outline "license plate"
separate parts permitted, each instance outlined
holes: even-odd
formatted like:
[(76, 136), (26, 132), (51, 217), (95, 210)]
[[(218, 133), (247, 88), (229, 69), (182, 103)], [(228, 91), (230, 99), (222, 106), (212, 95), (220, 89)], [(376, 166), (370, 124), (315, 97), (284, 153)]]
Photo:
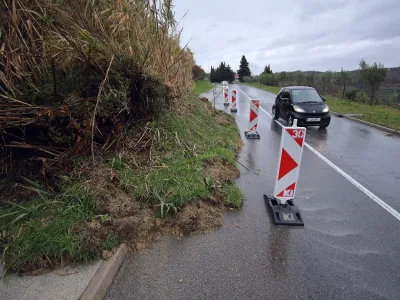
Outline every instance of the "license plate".
[(306, 121), (309, 122), (316, 122), (321, 121), (321, 118), (306, 118)]

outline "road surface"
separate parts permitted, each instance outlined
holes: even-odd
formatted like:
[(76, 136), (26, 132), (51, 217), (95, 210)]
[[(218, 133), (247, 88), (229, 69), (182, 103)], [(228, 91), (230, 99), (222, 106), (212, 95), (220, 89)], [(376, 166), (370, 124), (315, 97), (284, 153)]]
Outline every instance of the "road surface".
[[(246, 168), (241, 167), (241, 176), (238, 182), (246, 198), (242, 211), (225, 214), (223, 227), (214, 233), (204, 234), (179, 240), (174, 237), (165, 237), (150, 249), (135, 254), (126, 260), (106, 299), (110, 300), (125, 299), (338, 299), (400, 299), (400, 220), (395, 216), (400, 210), (400, 164), (399, 159), (400, 139), (361, 124), (334, 117), (328, 129), (308, 128), (306, 140), (310, 147), (304, 149), (295, 202), (300, 207), (305, 223), (305, 228), (278, 227), (273, 224), (262, 197), (263, 193), (272, 193), (276, 171), (281, 130), (281, 126), (261, 110), (259, 118), (259, 132), (262, 140), (246, 140), (239, 160)], [(230, 85), (230, 88), (239, 88), (238, 112), (235, 116), (242, 135), (247, 128), (249, 111), (249, 97), (259, 99), (263, 109), (269, 113), (275, 97), (271, 94), (251, 87)], [(216, 107), (229, 112), (222, 104), (223, 100), (220, 94), (216, 101)], [(212, 91), (205, 94), (212, 100)], [(373, 200), (368, 192), (373, 193), (377, 199)], [(363, 186), (355, 187), (355, 181)], [(340, 168), (342, 174), (332, 167)], [(242, 230), (233, 224), (241, 225)]]

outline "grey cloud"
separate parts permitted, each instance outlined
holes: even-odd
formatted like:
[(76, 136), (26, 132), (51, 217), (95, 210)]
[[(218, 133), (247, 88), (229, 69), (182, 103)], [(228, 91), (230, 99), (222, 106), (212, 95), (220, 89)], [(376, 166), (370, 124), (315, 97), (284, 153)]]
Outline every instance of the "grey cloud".
[(228, 3), (209, 0), (198, 1), (176, 0), (177, 15), (189, 12), (182, 22), (184, 28), (182, 38), (183, 44), (193, 37), (189, 48), (194, 49), (196, 61), (207, 68), (212, 65), (216, 65), (221, 61), (228, 63), (236, 70), (242, 55), (246, 55), (251, 65), (252, 72), (257, 74), (269, 63), (274, 71), (303, 69), (327, 70), (326, 69), (338, 70), (342, 67), (348, 69), (357, 68), (359, 60), (363, 57), (369, 62), (379, 61), (388, 66), (398, 66), (399, 62), (396, 53), (400, 53), (400, 26), (398, 26), (398, 17), (400, 13), (400, 2), (396, 0), (291, 0), (268, 1), (262, 0), (232, 0)]
[(242, 43), (247, 41), (247, 38), (243, 37), (235, 37), (235, 38), (227, 40), (227, 42), (225, 43), (230, 44), (235, 44)]

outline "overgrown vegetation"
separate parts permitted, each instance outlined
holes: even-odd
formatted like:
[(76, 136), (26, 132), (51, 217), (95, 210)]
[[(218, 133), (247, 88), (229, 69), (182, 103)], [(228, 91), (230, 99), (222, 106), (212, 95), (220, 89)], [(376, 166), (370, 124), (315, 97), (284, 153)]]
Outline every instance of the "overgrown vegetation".
[[(73, 261), (86, 261), (100, 255), (102, 249), (110, 249), (122, 241), (135, 245), (152, 232), (159, 230), (154, 226), (155, 218), (166, 218), (170, 228), (176, 227), (186, 233), (196, 229), (196, 219), (191, 218), (183, 223), (174, 223), (174, 215), (188, 203), (195, 200), (210, 200), (215, 205), (221, 203), (233, 207), (240, 207), (243, 196), (233, 180), (239, 175), (236, 165), (236, 154), (240, 147), (240, 136), (234, 119), (224, 113), (214, 111), (207, 101), (202, 102), (192, 95), (181, 99), (180, 106), (161, 107), (155, 119), (137, 132), (131, 131), (132, 138), (125, 141), (125, 145), (117, 155), (108, 157), (104, 165), (91, 173), (81, 174), (76, 178), (64, 178), (60, 192), (49, 191), (31, 180), (18, 186), (35, 194), (17, 203), (11, 201), (3, 202), (0, 208), (0, 226), (3, 236), (0, 243), (7, 269), (14, 270), (19, 269), (23, 270), (39, 266), (49, 267), (60, 263), (62, 259)], [(142, 222), (138, 220), (140, 206), (145, 212)], [(112, 203), (122, 197), (126, 202)], [(153, 227), (143, 227), (140, 222)]]
[(149, 124), (149, 129), (155, 132), (158, 145), (152, 151), (152, 156), (158, 160), (156, 166), (144, 168), (131, 168), (137, 161), (136, 156), (121, 158), (124, 162), (114, 169), (120, 174), (120, 181), (135, 199), (145, 202), (154, 202), (162, 207), (179, 209), (186, 203), (194, 199), (206, 198), (210, 196), (210, 192), (205, 181), (206, 176), (204, 172), (205, 164), (212, 164), (218, 161), (224, 165), (235, 166), (235, 156), (239, 147), (240, 139), (233, 119), (222, 113), (218, 113), (219, 117), (223, 120), (222, 124), (218, 124), (209, 109), (205, 109), (204, 105), (210, 105), (195, 101), (191, 102), (185, 101), (185, 109), (165, 110), (153, 123)]
[(207, 80), (197, 80), (195, 81), (194, 94), (198, 96), (203, 93), (213, 88), (213, 84), (211, 84), (211, 82)]
[[(193, 57), (190, 51), (180, 46), (180, 33), (176, 28), (171, 1), (160, 1), (44, 0), (27, 1), (17, 0), (2, 0), (0, 38), (0, 129), (2, 134), (0, 156), (4, 173), (21, 172), (26, 176), (31, 176), (30, 172), (38, 171), (42, 174), (54, 173), (54, 168), (68, 169), (77, 156), (90, 154), (94, 156), (118, 145), (119, 141), (131, 124), (142, 119), (151, 120), (157, 105), (171, 105), (181, 97), (190, 93), (193, 87), (192, 76)], [(64, 164), (67, 157), (70, 161)]]
[[(200, 228), (201, 215), (189, 201), (199, 201), (199, 211), (212, 212), (208, 220), (214, 220), (215, 215), (222, 215), (223, 205), (240, 206), (241, 194), (232, 181), (238, 174), (234, 159), (240, 145), (240, 139), (234, 119), (222, 113), (214, 112), (207, 101), (202, 102), (193, 96), (193, 57), (190, 50), (181, 47), (170, 1), (37, 0), (33, 1), (1, 0), (0, 48), (0, 129), (1, 133), (0, 216), (0, 251), (8, 270), (24, 270), (37, 267), (50, 267), (66, 261), (85, 261), (99, 256), (102, 249), (111, 249), (124, 240), (137, 250), (151, 241), (155, 233), (172, 233), (169, 229), (187, 233)], [(164, 220), (166, 231), (160, 229)]]

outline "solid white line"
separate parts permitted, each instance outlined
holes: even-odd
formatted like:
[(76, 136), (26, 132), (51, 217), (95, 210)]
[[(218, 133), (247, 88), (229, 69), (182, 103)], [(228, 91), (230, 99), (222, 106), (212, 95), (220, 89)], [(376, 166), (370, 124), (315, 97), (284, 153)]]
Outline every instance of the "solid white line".
[[(303, 143), (306, 147), (320, 158), (351, 183), (369, 197), (397, 219), (400, 221), (400, 213), (393, 208), (365, 187), (328, 159), (307, 143)], [(260, 109), (267, 115), (272, 119), (272, 115), (268, 113), (265, 109), (260, 106)], [(251, 98), (239, 88), (238, 88), (243, 94), (251, 100)], [(282, 127), (284, 126), (279, 122), (275, 120), (276, 123)]]

